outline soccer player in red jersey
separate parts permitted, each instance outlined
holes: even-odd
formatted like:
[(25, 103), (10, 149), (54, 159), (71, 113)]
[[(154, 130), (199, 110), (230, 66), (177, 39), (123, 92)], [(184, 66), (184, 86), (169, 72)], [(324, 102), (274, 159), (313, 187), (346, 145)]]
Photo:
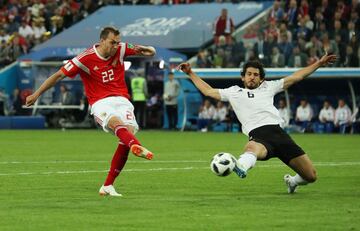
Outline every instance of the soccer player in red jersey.
[(154, 154), (143, 147), (134, 135), (139, 127), (137, 123), (133, 112), (134, 108), (130, 101), (127, 87), (125, 81), (124, 59), (128, 56), (136, 55), (139, 56), (154, 56), (156, 52), (154, 48), (150, 46), (133, 45), (129, 43), (124, 43), (120, 41), (120, 31), (113, 27), (104, 27), (100, 34), (100, 42), (89, 48), (68, 62), (55, 73), (48, 78), (34, 93), (26, 98), (26, 106), (33, 105), (40, 96), (47, 90), (55, 85), (58, 81), (63, 79), (67, 76), (73, 78), (79, 73), (83, 83), (88, 101), (91, 106), (91, 113), (94, 117), (97, 123), (101, 125), (106, 132), (111, 131), (119, 138), (119, 143), (112, 160), (109, 172), (104, 184), (99, 191), (100, 195), (121, 196), (121, 194), (117, 193), (113, 186), (115, 179), (119, 174), (127, 161), (129, 151), (137, 156), (151, 160)]

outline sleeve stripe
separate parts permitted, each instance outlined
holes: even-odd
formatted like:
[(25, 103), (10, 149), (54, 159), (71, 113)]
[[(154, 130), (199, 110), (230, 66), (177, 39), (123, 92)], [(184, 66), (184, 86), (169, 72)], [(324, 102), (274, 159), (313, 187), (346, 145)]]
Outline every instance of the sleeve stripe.
[(76, 58), (73, 58), (72, 60), (74, 64), (84, 71), (85, 72), (90, 75), (90, 70), (84, 65)]
[(126, 50), (126, 43), (121, 43), (121, 47), (119, 59), (121, 64), (123, 65), (125, 52)]

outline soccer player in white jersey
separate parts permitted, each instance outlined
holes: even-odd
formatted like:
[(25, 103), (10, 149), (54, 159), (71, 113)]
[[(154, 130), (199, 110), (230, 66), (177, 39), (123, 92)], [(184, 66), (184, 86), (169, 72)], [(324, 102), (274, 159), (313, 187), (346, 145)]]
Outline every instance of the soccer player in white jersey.
[(113, 157), (108, 175), (103, 185), (99, 191), (100, 195), (121, 196), (113, 186), (115, 179), (119, 174), (127, 161), (129, 151), (136, 155), (151, 160), (154, 154), (143, 147), (134, 135), (139, 128), (134, 115), (134, 108), (130, 101), (127, 87), (125, 81), (124, 59), (128, 56), (136, 55), (139, 56), (153, 56), (156, 52), (154, 48), (150, 46), (144, 46), (121, 42), (119, 30), (113, 27), (104, 27), (100, 33), (100, 41), (82, 53), (66, 63), (62, 68), (52, 75), (31, 95), (26, 98), (26, 106), (33, 105), (40, 96), (47, 90), (52, 87), (59, 81), (63, 79), (67, 76), (73, 78), (79, 74), (83, 82), (87, 98), (91, 107), (91, 113), (94, 117), (97, 123), (101, 125), (106, 132), (111, 131), (119, 138), (119, 143)]
[(249, 141), (245, 146), (245, 150), (238, 160), (234, 171), (238, 176), (242, 178), (246, 177), (248, 170), (255, 166), (256, 160), (266, 160), (273, 157), (277, 157), (290, 167), (297, 173), (295, 176), (285, 175), (284, 180), (288, 187), (288, 192), (293, 194), (298, 185), (303, 185), (316, 181), (317, 175), (312, 163), (308, 156), (291, 138), (288, 134), (281, 129), (279, 125), (281, 121), (278, 111), (273, 104), (273, 99), (275, 95), (307, 77), (320, 67), (336, 61), (336, 56), (325, 54), (322, 58), (313, 64), (297, 71), (291, 75), (279, 80), (269, 81), (265, 81), (265, 72), (262, 64), (256, 61), (252, 61), (245, 64), (241, 73), (241, 79), (245, 87), (234, 86), (224, 89), (214, 89), (193, 72), (189, 63), (182, 63), (177, 67), (188, 75), (198, 89), (205, 95), (218, 100), (229, 101), (242, 125), (242, 130), (245, 135), (249, 136)]

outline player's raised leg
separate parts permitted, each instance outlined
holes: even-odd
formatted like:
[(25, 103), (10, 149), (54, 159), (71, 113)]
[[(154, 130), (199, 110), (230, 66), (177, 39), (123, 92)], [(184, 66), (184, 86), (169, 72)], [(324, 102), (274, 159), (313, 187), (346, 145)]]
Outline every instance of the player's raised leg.
[(114, 116), (110, 118), (110, 119), (107, 126), (109, 127), (120, 140), (123, 144), (127, 146), (134, 155), (150, 160), (153, 158), (153, 153), (149, 151), (149, 150), (142, 146), (135, 136), (133, 135), (135, 128), (131, 126), (127, 125), (124, 125), (124, 124), (121, 120)]
[(291, 159), (288, 165), (297, 173), (294, 177), (289, 174), (287, 174), (283, 177), (285, 182), (288, 187), (288, 193), (294, 193), (299, 185), (305, 185), (309, 183), (312, 183), (316, 181), (317, 177), (316, 171), (308, 155), (305, 154)]
[(247, 175), (247, 171), (253, 167), (255, 166), (257, 158), (258, 159), (263, 159), (265, 158), (267, 153), (267, 148), (266, 150), (265, 146), (260, 143), (254, 141), (250, 141), (246, 144), (244, 153), (240, 156), (233, 171), (241, 178), (245, 178)]

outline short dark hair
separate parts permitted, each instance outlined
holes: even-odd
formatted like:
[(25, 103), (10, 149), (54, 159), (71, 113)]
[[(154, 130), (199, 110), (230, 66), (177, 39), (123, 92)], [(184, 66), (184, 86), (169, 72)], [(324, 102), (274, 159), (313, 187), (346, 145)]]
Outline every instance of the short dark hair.
[(244, 64), (246, 65), (243, 66), (243, 70), (241, 72), (241, 76), (243, 76), (244, 78), (247, 68), (249, 68), (250, 67), (259, 69), (260, 74), (260, 78), (263, 79), (265, 78), (265, 72), (264, 67), (262, 63), (258, 61), (250, 61)]
[(120, 31), (114, 27), (110, 26), (106, 27), (105, 27), (101, 30), (100, 35), (100, 39), (106, 39), (110, 33), (112, 33), (117, 36), (118, 35), (120, 34)]

